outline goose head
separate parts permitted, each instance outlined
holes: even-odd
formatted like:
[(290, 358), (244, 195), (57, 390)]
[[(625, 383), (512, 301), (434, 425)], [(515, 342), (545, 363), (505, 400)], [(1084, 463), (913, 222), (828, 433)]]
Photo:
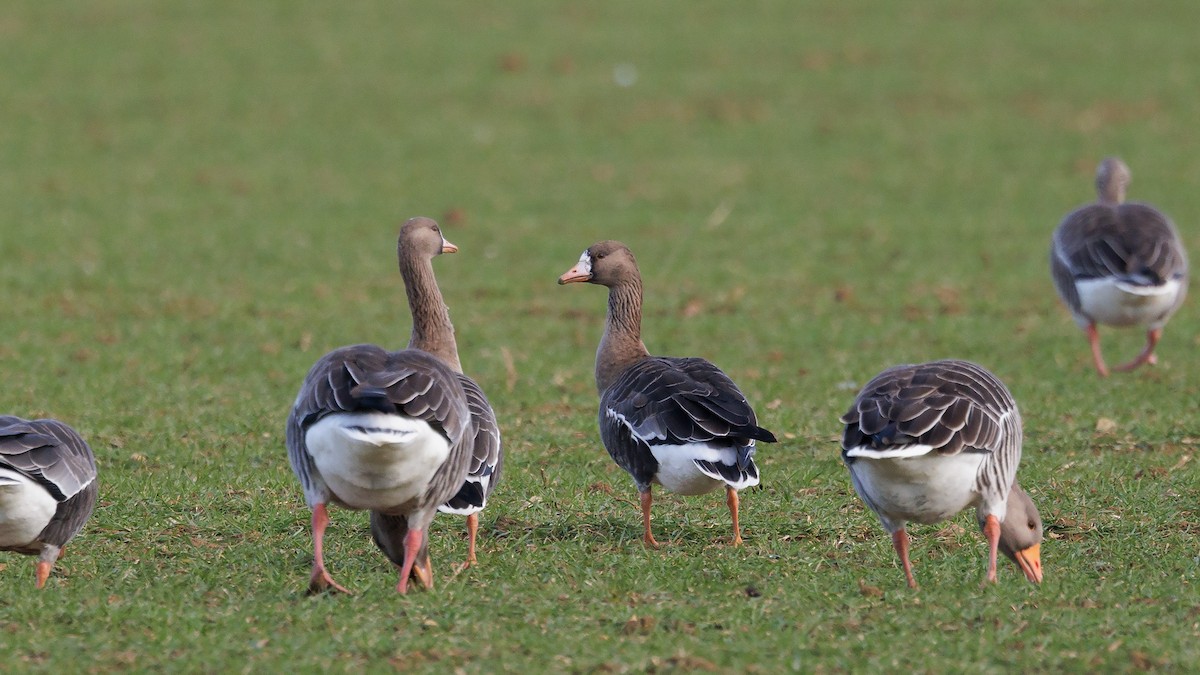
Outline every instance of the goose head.
[(998, 549), (1007, 557), (1014, 562), (1032, 583), (1041, 583), (1043, 576), (1040, 555), (1040, 544), (1043, 538), (1043, 525), (1037, 508), (1027, 493), (1018, 486), (1014, 484), (1008, 498), (1006, 516), (1001, 525)]
[(587, 282), (608, 287), (616, 286), (639, 277), (639, 273), (635, 257), (630, 249), (619, 241), (606, 240), (594, 244), (584, 251), (575, 265), (559, 277), (558, 284)]
[(458, 251), (458, 247), (446, 240), (435, 220), (425, 217), (414, 217), (406, 221), (401, 227), (398, 239), (398, 253), (402, 258), (407, 253), (431, 258), (442, 253), (454, 253)]

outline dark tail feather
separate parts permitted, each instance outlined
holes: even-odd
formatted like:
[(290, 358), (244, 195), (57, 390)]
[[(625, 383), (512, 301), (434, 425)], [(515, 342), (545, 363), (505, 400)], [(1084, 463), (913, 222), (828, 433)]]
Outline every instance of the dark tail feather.
[(466, 480), (463, 484), (459, 491), (450, 499), (446, 502), (445, 506), (455, 510), (467, 510), (475, 508), (482, 508), (485, 503), (485, 498), (482, 484), (473, 480)]
[(764, 428), (756, 426), (749, 427), (744, 430), (746, 437), (765, 442), (772, 443), (778, 442), (776, 436), (770, 431)]
[(395, 414), (397, 410), (396, 406), (390, 399), (386, 389), (367, 385), (359, 385), (350, 390), (360, 410), (372, 410), (388, 414)]
[(759, 478), (758, 470), (755, 464), (751, 461), (743, 468), (722, 463), (703, 460), (693, 460), (699, 469), (710, 476), (723, 480), (728, 484), (736, 489), (741, 489), (757, 483)]

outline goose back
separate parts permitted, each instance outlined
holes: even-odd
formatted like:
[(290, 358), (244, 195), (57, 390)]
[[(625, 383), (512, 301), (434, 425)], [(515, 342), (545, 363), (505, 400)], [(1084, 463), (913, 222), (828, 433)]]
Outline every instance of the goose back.
[(422, 499), (422, 508), (442, 503), (461, 485), (469, 460), (469, 451), (462, 442), (470, 423), (465, 393), (456, 374), (434, 356), (419, 350), (387, 351), (377, 346), (364, 344), (345, 347), (332, 351), (316, 362), (306, 377), (288, 419), (287, 438), (289, 460), (302, 485), (310, 507), (333, 500), (338, 501), (322, 478), (306, 446), (305, 430), (327, 416), (340, 413), (379, 412), (406, 416), (423, 421), (445, 438), (451, 453), (434, 474)]
[(647, 489), (658, 471), (659, 463), (651, 449), (657, 446), (678, 446), (700, 444), (733, 450), (736, 458), (732, 466), (713, 460), (697, 459), (697, 466), (707, 474), (717, 474), (731, 484), (742, 483), (746, 486), (758, 484), (758, 471), (753, 461), (756, 440), (775, 442), (774, 434), (758, 426), (754, 411), (734, 382), (712, 363), (700, 358), (647, 357), (626, 368), (601, 395), (599, 424), (602, 441), (615, 462), (632, 475), (640, 491)]

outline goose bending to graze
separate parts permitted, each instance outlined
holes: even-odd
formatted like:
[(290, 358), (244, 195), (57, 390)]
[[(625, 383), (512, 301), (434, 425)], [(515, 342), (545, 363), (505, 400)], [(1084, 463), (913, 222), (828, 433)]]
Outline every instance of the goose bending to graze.
[[(413, 316), (413, 328), (408, 347), (430, 353), (454, 370), (464, 390), (470, 415), (470, 424), (463, 442), (470, 448), (470, 464), (463, 485), (447, 502), (437, 507), (440, 512), (467, 516), (468, 555), (463, 568), (476, 564), (476, 543), (479, 515), (499, 481), (503, 457), (501, 435), (494, 411), (482, 389), (474, 380), (463, 374), (449, 312), (435, 280), (431, 260), (441, 252), (456, 252), (457, 248), (445, 241), (436, 222), (428, 218), (411, 218), (402, 228), (398, 247), (399, 257), (410, 257), (409, 263), (402, 264), (410, 309)], [(402, 535), (394, 519), (377, 518), (372, 520), (372, 528), (377, 544), (390, 557), (403, 550)]]
[(1120, 371), (1131, 370), (1145, 363), (1156, 363), (1155, 349), (1167, 321), (1183, 302), (1188, 286), (1188, 261), (1181, 241), (1170, 219), (1151, 205), (1123, 201), (1131, 175), (1127, 166), (1118, 158), (1108, 157), (1100, 165), (1096, 175), (1097, 202), (1079, 208), (1067, 215), (1054, 232), (1050, 258), (1052, 276), (1058, 292), (1080, 327), (1086, 331), (1096, 369), (1103, 377), (1109, 373), (1100, 349), (1097, 324), (1120, 326), (1141, 325), (1147, 327), (1147, 342), (1142, 352), (1131, 361), (1115, 368)]
[[(374, 345), (355, 345), (334, 350), (320, 359), (308, 373), (287, 422), (287, 443), (291, 465), (302, 485), (312, 516), (314, 562), (309, 592), (319, 592), (329, 588), (348, 592), (330, 577), (323, 560), (323, 536), (329, 520), (326, 507), (329, 503), (378, 513), (371, 520), (401, 519), (404, 523), (399, 559), (391, 558), (401, 571), (397, 591), (405, 594), (410, 575), (428, 589), (434, 583), (427, 553), (427, 528), (438, 508), (460, 489), (470, 462), (471, 448), (464, 441), (471, 427), (468, 400), (457, 374), (435, 356), (415, 348), (391, 352)], [(407, 255), (402, 228), (399, 262), (406, 286), (435, 284), (432, 275), (413, 271), (412, 266), (421, 266), (421, 256)], [(409, 296), (428, 294), (430, 288), (408, 289)], [(437, 233), (440, 247), (449, 250), (454, 248)], [(423, 319), (414, 314), (414, 325)]]
[(632, 476), (640, 495), (645, 545), (657, 548), (650, 525), (653, 483), (683, 495), (704, 494), (724, 485), (733, 524), (733, 545), (741, 545), (738, 490), (759, 484), (759, 471), (753, 460), (756, 441), (776, 442), (774, 434), (758, 425), (754, 411), (732, 380), (713, 364), (701, 358), (651, 357), (641, 338), (642, 282), (634, 255), (623, 243), (603, 240), (584, 251), (577, 264), (559, 278), (559, 284), (587, 282), (609, 287), (607, 322), (596, 356), (595, 377), (600, 398), (599, 425), (601, 438), (612, 459)]
[(915, 365), (894, 366), (880, 373), (863, 388), (848, 412), (843, 415), (842, 456), (859, 497), (874, 511), (891, 537), (910, 587), (916, 587), (908, 553), (909, 544), (905, 526), (909, 521), (927, 524), (943, 521), (971, 506), (990, 547), (986, 580), (995, 583), (998, 550), (1014, 561), (1032, 583), (1042, 581), (1040, 554), (1042, 524), (1036, 506), (1015, 480), (1022, 449), (1022, 425), (1017, 406), (1007, 388), (992, 374), (976, 364), (959, 360), (947, 360)]
[(53, 419), (27, 420), (12, 416), (0, 416), (0, 550), (38, 556), (35, 571), (36, 587), (43, 588), (56, 560), (64, 554), (66, 544), (79, 532), (94, 510), (98, 493), (97, 470), (93, 453), (85, 441), (68, 425)]

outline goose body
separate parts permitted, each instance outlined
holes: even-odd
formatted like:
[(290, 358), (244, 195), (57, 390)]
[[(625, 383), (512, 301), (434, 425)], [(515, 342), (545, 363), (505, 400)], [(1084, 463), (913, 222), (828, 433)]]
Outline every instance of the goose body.
[(503, 459), (501, 435), (494, 411), (484, 393), (477, 383), (465, 375), (459, 374), (460, 381), (466, 394), (471, 422), (467, 440), (472, 450), (470, 466), (462, 487), (449, 501), (439, 507), (439, 511), (451, 514), (470, 516), (483, 510), (500, 477)]
[(881, 372), (864, 387), (843, 417), (842, 455), (857, 494), (876, 514), (892, 539), (910, 586), (916, 587), (908, 555), (907, 522), (930, 524), (946, 520), (971, 507), (989, 543), (988, 581), (995, 581), (997, 550), (1014, 560), (1031, 581), (1040, 582), (1042, 575), (1040, 561), (1041, 522), (1035, 506), (1015, 480), (1021, 456), (1022, 433), (1020, 413), (1006, 386), (987, 370), (968, 361), (948, 360), (922, 364), (896, 366)]
[(1097, 201), (1069, 213), (1056, 229), (1052, 239), (1050, 260), (1052, 277), (1057, 290), (1076, 322), (1087, 334), (1096, 370), (1103, 376), (1109, 373), (1100, 348), (1097, 326), (1101, 324), (1120, 327), (1143, 326), (1147, 328), (1147, 343), (1141, 354), (1116, 370), (1131, 370), (1143, 364), (1156, 362), (1154, 351), (1165, 325), (1185, 299), (1188, 282), (1188, 264), (1185, 251), (1173, 224), (1168, 217), (1150, 205), (1125, 202), (1125, 192), (1130, 179), (1129, 168), (1118, 159), (1109, 157), (1102, 162), (1096, 174)]
[(711, 362), (697, 358), (647, 357), (628, 367), (601, 395), (599, 428), (603, 443), (616, 463), (630, 473), (640, 490), (655, 482), (671, 492), (683, 495), (705, 494), (723, 486), (739, 490), (759, 484), (758, 470), (753, 460), (756, 440), (770, 440), (774, 437), (757, 426), (753, 411), (736, 385)]
[(483, 391), (473, 379), (459, 373), (460, 382), (466, 395), (470, 417), (470, 426), (464, 441), (471, 449), (470, 461), (467, 474), (461, 487), (450, 499), (439, 507), (439, 512), (466, 516), (468, 533), (468, 555), (464, 568), (476, 564), (476, 544), (479, 516), (500, 479), (503, 461), (503, 450), (500, 429), (495, 413)]
[[(470, 424), (467, 398), (457, 374), (432, 354), (416, 349), (390, 351), (366, 343), (337, 349), (320, 358), (307, 375), (287, 421), (288, 456), (313, 512), (314, 564), (310, 585), (311, 593), (331, 588), (347, 592), (329, 576), (323, 561), (323, 536), (328, 522), (327, 503), (372, 511), (372, 520), (383, 517), (404, 522), (399, 559), (391, 558), (401, 572), (397, 590), (405, 594), (409, 577), (414, 576), (427, 588), (433, 585), (432, 569), (428, 559), (427, 528), (439, 506), (460, 488), (469, 465), (471, 450), (464, 441)], [(410, 227), (408, 222), (401, 230), (399, 249), (400, 268), (409, 293), (429, 293), (433, 275), (420, 275), (422, 255), (411, 254), (405, 246)], [(435, 229), (438, 251), (449, 246)], [(414, 312), (414, 332), (422, 322), (424, 318)]]
[(82, 528), (94, 510), (98, 492), (96, 465), (91, 449), (73, 429), (59, 421), (50, 419), (28, 420), (11, 416), (0, 416), (0, 550), (39, 556), (34, 571), (37, 588), (43, 587), (57, 559), (61, 556), (66, 545)]
[(369, 411), (330, 414), (306, 428), (305, 442), (313, 462), (339, 503), (350, 508), (386, 511), (403, 507), (426, 491), (435, 472), (448, 458), (450, 447), (448, 438), (422, 419), (395, 414)]
[(643, 540), (648, 546), (657, 547), (650, 524), (653, 483), (681, 495), (699, 495), (724, 487), (733, 523), (733, 544), (741, 544), (738, 490), (759, 484), (759, 472), (753, 458), (757, 441), (775, 442), (774, 434), (758, 425), (754, 411), (734, 382), (716, 366), (704, 359), (650, 356), (640, 337), (642, 291), (640, 275), (632, 252), (620, 242), (604, 241), (585, 249), (578, 263), (560, 277), (559, 284), (589, 282), (609, 287), (609, 309), (596, 360), (596, 385), (600, 396), (599, 425), (601, 440), (615, 463), (630, 474), (639, 492), (643, 519)]
[(987, 455), (983, 453), (971, 452), (947, 456), (939, 455), (931, 450), (921, 455), (891, 458), (879, 458), (852, 451), (846, 455), (853, 460), (851, 473), (856, 489), (873, 510), (885, 525), (895, 527), (909, 521), (924, 524), (933, 524), (952, 518), (965, 509), (979, 504), (981, 495), (973, 483)]

